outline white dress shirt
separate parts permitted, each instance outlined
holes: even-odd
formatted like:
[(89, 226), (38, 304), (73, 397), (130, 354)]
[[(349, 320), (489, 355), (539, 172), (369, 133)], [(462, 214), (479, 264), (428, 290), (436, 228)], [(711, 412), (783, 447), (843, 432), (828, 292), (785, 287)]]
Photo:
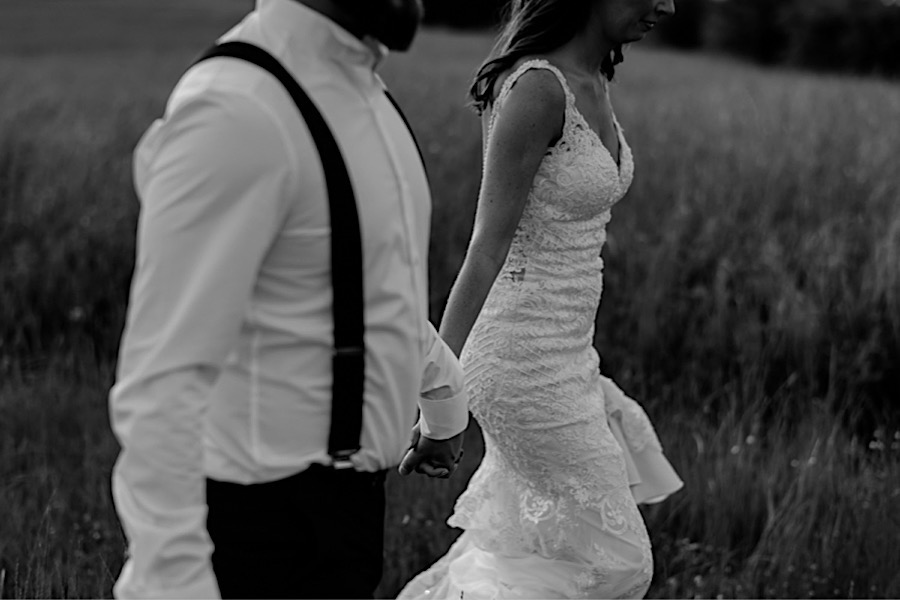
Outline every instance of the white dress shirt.
[[(321, 161), (296, 107), (280, 83), (263, 69), (236, 59), (215, 58), (193, 67), (174, 88), (163, 118), (154, 123), (136, 147), (134, 176), (141, 204), (136, 267), (115, 385), (110, 394), (112, 426), (123, 448), (113, 473), (114, 500), (129, 542), (129, 557), (114, 590), (118, 597), (217, 597), (218, 590), (210, 563), (211, 544), (206, 530), (205, 477), (248, 484), (289, 477), (314, 463), (331, 463), (326, 448), (330, 421), (333, 335), (329, 213)], [(427, 181), (413, 140), (385, 94), (374, 68), (382, 53), (375, 43), (364, 43), (323, 16), (292, 0), (258, 0), (255, 11), (223, 38), (249, 41), (273, 53), (304, 87), (325, 116), (344, 155), (357, 197), (363, 241), (366, 342), (363, 447), (352, 459), (357, 470), (373, 471), (398, 465), (420, 408), (423, 435), (444, 440), (465, 430), (468, 414), (460, 365), (427, 320), (427, 270), (431, 201)]]

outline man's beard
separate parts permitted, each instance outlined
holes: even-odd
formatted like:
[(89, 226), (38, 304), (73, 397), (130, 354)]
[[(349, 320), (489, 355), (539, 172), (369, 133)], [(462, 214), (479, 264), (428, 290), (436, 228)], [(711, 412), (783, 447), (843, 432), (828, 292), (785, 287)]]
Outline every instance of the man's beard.
[(391, 50), (404, 51), (408, 49), (412, 43), (423, 15), (422, 0), (355, 0), (360, 5), (365, 5), (368, 33), (373, 36)]

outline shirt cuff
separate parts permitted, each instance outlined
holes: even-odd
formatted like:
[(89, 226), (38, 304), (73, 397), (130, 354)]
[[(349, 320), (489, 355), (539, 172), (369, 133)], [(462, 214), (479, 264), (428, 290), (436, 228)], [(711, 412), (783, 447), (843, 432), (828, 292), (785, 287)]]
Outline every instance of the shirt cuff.
[(468, 400), (466, 392), (464, 391), (445, 399), (433, 400), (426, 398), (420, 398), (419, 402), (421, 413), (419, 422), (421, 427), (421, 434), (432, 440), (444, 440), (452, 438), (466, 430), (469, 421)]
[(139, 585), (134, 581), (133, 562), (130, 558), (126, 563), (114, 588), (114, 597), (118, 599), (190, 599), (204, 599), (219, 600), (221, 597), (217, 581), (211, 567), (205, 568), (187, 585), (174, 587), (153, 589)]

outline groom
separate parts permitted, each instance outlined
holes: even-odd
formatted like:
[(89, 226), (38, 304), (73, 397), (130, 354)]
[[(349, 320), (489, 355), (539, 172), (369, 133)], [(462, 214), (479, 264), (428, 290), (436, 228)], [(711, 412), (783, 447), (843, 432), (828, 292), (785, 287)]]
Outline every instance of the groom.
[[(340, 151), (329, 153), (312, 118), (300, 112), (287, 83), (242, 57), (209, 57), (190, 69), (172, 92), (164, 116), (147, 131), (135, 151), (135, 182), (141, 204), (136, 265), (115, 385), (110, 394), (111, 424), (123, 448), (113, 472), (113, 496), (128, 542), (128, 557), (114, 590), (118, 597), (187, 598), (237, 597), (370, 597), (381, 576), (385, 472), (402, 461), (399, 470), (444, 478), (456, 469), (468, 416), (459, 363), (427, 321), (427, 257), (431, 201), (421, 159), (410, 134), (374, 71), (387, 48), (405, 50), (412, 41), (422, 9), (418, 0), (257, 0), (256, 9), (220, 41), (249, 43), (268, 52), (306, 92), (320, 112)], [(358, 320), (359, 344), (340, 344), (337, 309)], [(347, 286), (357, 274), (361, 283), (358, 306)], [(345, 165), (343, 193), (335, 193), (339, 161)], [(332, 261), (355, 255), (358, 272)], [(352, 202), (332, 213), (334, 201)], [(412, 445), (406, 444), (418, 410)]]

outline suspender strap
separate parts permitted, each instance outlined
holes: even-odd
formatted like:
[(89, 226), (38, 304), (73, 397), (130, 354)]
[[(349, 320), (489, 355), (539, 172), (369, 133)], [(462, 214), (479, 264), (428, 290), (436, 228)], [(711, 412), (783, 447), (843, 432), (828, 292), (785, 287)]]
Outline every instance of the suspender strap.
[(337, 143), (322, 115), (300, 85), (276, 59), (263, 49), (248, 43), (233, 41), (214, 46), (204, 53), (194, 64), (215, 57), (230, 57), (250, 62), (271, 73), (286, 89), (297, 106), (318, 150), (323, 167), (329, 203), (331, 230), (331, 272), (332, 276), (334, 335), (332, 404), (328, 451), (337, 468), (350, 467), (349, 457), (359, 450), (362, 426), (365, 367), (363, 272), (361, 233), (355, 196), (345, 163)]
[(427, 173), (427, 168), (422, 150), (420, 145), (408, 120), (405, 114), (391, 93), (385, 88), (384, 91), (386, 96), (403, 121), (411, 136), (416, 146), (423, 168)]

